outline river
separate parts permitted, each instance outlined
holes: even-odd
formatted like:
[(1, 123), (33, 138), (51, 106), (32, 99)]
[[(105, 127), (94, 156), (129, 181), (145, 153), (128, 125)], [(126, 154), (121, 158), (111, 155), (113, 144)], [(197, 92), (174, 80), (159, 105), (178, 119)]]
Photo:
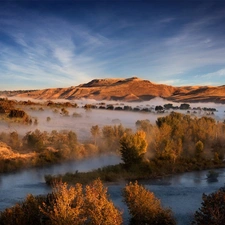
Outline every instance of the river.
[[(145, 187), (154, 192), (154, 193), (161, 201), (163, 206), (170, 207), (174, 213), (178, 225), (183, 225), (190, 224), (194, 213), (201, 205), (201, 198), (203, 193), (208, 194), (217, 190), (224, 185), (225, 179), (225, 169), (218, 169), (219, 175), (217, 182), (208, 182), (206, 178), (207, 171), (190, 172), (172, 176), (160, 180), (148, 181), (144, 182)], [(46, 194), (51, 191), (51, 188), (45, 184), (44, 175), (49, 174), (63, 174), (67, 172), (84, 171), (92, 170), (101, 166), (111, 165), (119, 163), (120, 159), (116, 156), (103, 156), (96, 158), (88, 159), (78, 162), (68, 162), (58, 165), (48, 167), (29, 169), (13, 173), (1, 175), (0, 178), (0, 210), (4, 210), (6, 207), (10, 207), (17, 202), (23, 200), (29, 192), (34, 195)], [(128, 213), (121, 197), (121, 191), (125, 184), (116, 184), (112, 185), (108, 185), (109, 194), (115, 205), (124, 211), (124, 219), (128, 225)]]

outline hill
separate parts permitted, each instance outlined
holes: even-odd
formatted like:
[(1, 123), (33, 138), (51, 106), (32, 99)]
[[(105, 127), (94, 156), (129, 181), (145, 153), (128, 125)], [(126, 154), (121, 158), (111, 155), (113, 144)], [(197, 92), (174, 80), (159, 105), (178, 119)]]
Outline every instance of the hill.
[[(206, 86), (191, 86), (175, 87), (167, 85), (161, 84), (157, 84), (153, 83), (148, 80), (143, 80), (136, 77), (124, 79), (95, 79), (87, 83), (76, 86), (72, 86), (67, 88), (55, 88), (31, 91), (27, 91), (15, 92), (13, 96), (23, 97), (27, 97), (37, 99), (65, 99), (72, 100), (81, 99), (110, 100), (133, 101), (144, 101), (149, 100), (156, 97), (161, 97), (165, 99), (177, 102), (210, 102), (225, 103), (225, 85), (216, 87)], [(13, 93), (11, 90), (10, 94), (12, 97)]]

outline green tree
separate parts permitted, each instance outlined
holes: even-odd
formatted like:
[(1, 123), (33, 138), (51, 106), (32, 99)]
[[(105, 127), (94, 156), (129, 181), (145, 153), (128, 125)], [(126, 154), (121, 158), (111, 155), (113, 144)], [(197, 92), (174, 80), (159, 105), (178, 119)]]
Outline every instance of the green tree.
[(147, 142), (145, 138), (145, 132), (141, 131), (139, 131), (134, 134), (129, 134), (125, 133), (120, 140), (120, 150), (123, 162), (126, 164), (124, 165), (130, 166), (133, 164), (137, 164), (141, 162), (142, 161), (147, 149)]
[(224, 225), (225, 223), (225, 188), (223, 187), (217, 191), (208, 195), (204, 194), (203, 195), (202, 197), (203, 201), (201, 204), (202, 205), (199, 209), (199, 210), (195, 212), (193, 224), (196, 225)]
[(158, 224), (163, 225), (172, 225), (176, 224), (174, 219), (172, 215), (172, 211), (170, 209), (166, 209), (162, 208), (160, 201), (160, 200), (155, 197), (153, 193), (146, 189), (144, 186), (140, 185), (136, 182), (134, 183), (130, 183), (124, 187), (122, 194), (124, 198), (124, 201), (127, 205), (129, 212), (131, 216), (131, 224), (138, 224), (142, 225), (149, 224), (154, 225)]

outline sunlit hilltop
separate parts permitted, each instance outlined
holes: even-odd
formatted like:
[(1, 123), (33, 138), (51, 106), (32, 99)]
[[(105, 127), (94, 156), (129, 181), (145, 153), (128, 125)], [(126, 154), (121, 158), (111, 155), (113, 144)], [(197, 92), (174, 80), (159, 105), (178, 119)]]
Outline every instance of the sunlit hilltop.
[(208, 102), (225, 103), (225, 85), (221, 86), (189, 86), (175, 87), (164, 84), (159, 84), (153, 83), (148, 80), (144, 80), (137, 77), (130, 77), (132, 78), (111, 79), (94, 79), (87, 83), (81, 84), (77, 86), (73, 86), (66, 88), (55, 88), (38, 90), (30, 91), (15, 91), (0, 93), (8, 96), (27, 97), (35, 99), (65, 99), (70, 100), (83, 99), (106, 100), (133, 101), (147, 101), (152, 99), (156, 97), (160, 97), (170, 101), (179, 102)]

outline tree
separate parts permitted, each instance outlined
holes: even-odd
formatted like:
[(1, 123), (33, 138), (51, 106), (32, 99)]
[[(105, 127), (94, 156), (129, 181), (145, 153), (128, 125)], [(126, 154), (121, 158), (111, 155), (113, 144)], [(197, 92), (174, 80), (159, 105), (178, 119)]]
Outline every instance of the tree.
[(171, 109), (172, 107), (173, 109), (173, 104), (169, 103), (168, 104), (164, 104), (164, 108), (167, 110)]
[(199, 210), (195, 212), (193, 224), (196, 225), (224, 225), (225, 223), (225, 188), (223, 187), (217, 191), (208, 195), (204, 194), (203, 195), (202, 197), (203, 201), (201, 204), (202, 205), (199, 209)]
[(63, 108), (61, 110), (61, 114), (64, 116), (68, 116), (69, 115), (69, 111), (67, 109)]
[(43, 203), (40, 208), (41, 212), (45, 214), (50, 220), (52, 225), (112, 225), (118, 225), (122, 224), (122, 219), (121, 212), (114, 206), (113, 202), (108, 199), (107, 190), (99, 179), (97, 179), (90, 184), (83, 188), (81, 184), (77, 183), (74, 187), (68, 187), (67, 183), (63, 183), (61, 182), (54, 184), (53, 188), (52, 199), (49, 203)]
[(92, 126), (91, 129), (91, 133), (94, 139), (94, 142), (96, 146), (96, 142), (97, 138), (100, 134), (100, 130), (98, 125), (94, 125), (96, 126)]
[(45, 202), (40, 208), (41, 212), (45, 214), (50, 220), (52, 225), (69, 225), (67, 224), (76, 225), (80, 225), (84, 224), (85, 219), (83, 205), (84, 207), (84, 197), (82, 191), (82, 185), (80, 184), (76, 184), (75, 187), (68, 187), (67, 183), (63, 183), (59, 182), (59, 183), (54, 184), (53, 191), (53, 199), (48, 206)]
[(159, 105), (155, 107), (155, 111), (162, 111), (164, 108), (160, 105)]
[(46, 147), (45, 146), (44, 144), (47, 137), (47, 133), (45, 132), (41, 132), (40, 130), (36, 129), (36, 130), (32, 132), (28, 132), (23, 139), (24, 142), (26, 143), (28, 147), (34, 149), (38, 152), (44, 151), (42, 150)]
[(120, 145), (120, 139), (125, 132), (129, 132), (127, 128), (126, 130), (121, 124), (119, 125), (109, 126), (107, 125), (102, 128), (103, 145), (104, 145), (102, 149), (107, 149), (107, 151), (114, 151), (114, 152), (118, 150)]
[(107, 188), (105, 188), (99, 178), (96, 180), (91, 183), (91, 184), (86, 186), (85, 197), (85, 209), (87, 220), (88, 221), (84, 224), (93, 225), (106, 225), (104, 224), (111, 225), (118, 225), (122, 224), (122, 219), (121, 212), (115, 207), (113, 203), (109, 198), (107, 194)]
[(186, 103), (184, 103), (180, 105), (180, 109), (185, 110), (190, 109), (190, 105)]
[(138, 224), (142, 225), (149, 224), (154, 225), (158, 224), (163, 225), (174, 225), (175, 221), (172, 215), (172, 213), (170, 209), (163, 209), (161, 205), (160, 200), (155, 197), (153, 193), (146, 189), (144, 186), (140, 185), (136, 182), (134, 183), (130, 183), (124, 187), (122, 194), (124, 198), (124, 201), (127, 205), (129, 212), (131, 216), (131, 224)]
[(22, 144), (19, 138), (19, 136), (17, 132), (15, 131), (14, 131), (10, 133), (9, 138), (9, 142), (11, 146), (13, 149), (17, 149), (18, 150), (21, 146)]
[(138, 133), (133, 134), (129, 134), (125, 133), (120, 140), (120, 150), (123, 162), (126, 164), (124, 165), (130, 166), (133, 164), (137, 164), (141, 162), (142, 161), (147, 149), (147, 142), (145, 138), (145, 132), (141, 131), (136, 132)]
[(144, 120), (137, 120), (135, 124), (138, 130), (143, 130), (146, 134), (150, 134), (152, 132), (153, 126), (148, 119)]
[(195, 146), (195, 155), (197, 159), (200, 159), (202, 156), (203, 151), (204, 147), (204, 143), (203, 145), (202, 141), (198, 141)]
[(76, 148), (75, 147), (77, 144), (77, 136), (75, 132), (71, 131), (69, 131), (68, 134), (66, 134), (68, 137), (69, 146), (72, 148)]
[(38, 196), (34, 197), (34, 196), (30, 194), (26, 198), (24, 202), (20, 203), (18, 203), (14, 206), (10, 208), (5, 209), (4, 211), (0, 212), (0, 224), (3, 225), (26, 225), (30, 224), (35, 225), (40, 225), (40, 219), (42, 215), (39, 209), (39, 205), (45, 200), (44, 197)]

